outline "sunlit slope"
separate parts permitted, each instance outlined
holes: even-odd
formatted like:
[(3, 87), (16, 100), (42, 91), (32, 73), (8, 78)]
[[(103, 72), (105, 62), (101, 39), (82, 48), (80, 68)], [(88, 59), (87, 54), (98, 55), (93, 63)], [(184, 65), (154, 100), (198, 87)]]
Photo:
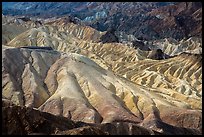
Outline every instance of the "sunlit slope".
[[(90, 33), (82, 33), (89, 28), (84, 28), (81, 26), (76, 29), (77, 25), (71, 23), (62, 28), (57, 28), (57, 26), (45, 26), (37, 28), (34, 28), (23, 33), (7, 44), (14, 47), (27, 46), (50, 46), (59, 51), (68, 52), (73, 52), (85, 55), (93, 60), (105, 69), (111, 69), (117, 74), (126, 78), (137, 84), (151, 88), (159, 88), (170, 89), (177, 92), (188, 96), (189, 95), (200, 98), (202, 93), (201, 94), (202, 86), (202, 72), (201, 61), (202, 57), (198, 55), (188, 54), (183, 53), (178, 51), (177, 54), (181, 54), (173, 58), (162, 60), (155, 60), (147, 59), (147, 56), (151, 53), (148, 51), (143, 51), (139, 49), (135, 50), (135, 49), (124, 44), (116, 43), (109, 43), (105, 44), (93, 42), (90, 42), (92, 32), (89, 39), (82, 36)], [(166, 45), (178, 47), (180, 50), (179, 46), (188, 46), (193, 48), (202, 46), (198, 42), (196, 43), (190, 39), (187, 41), (179, 44), (175, 42), (175, 45), (166, 43), (164, 46)], [(167, 52), (167, 48), (164, 51), (164, 52), (175, 55), (169, 51)]]
[[(120, 121), (129, 121), (137, 123), (161, 119), (167, 116), (179, 108), (178, 114), (182, 115), (184, 113), (196, 116), (198, 121), (201, 117), (201, 99), (199, 91), (196, 97), (192, 91), (192, 96), (188, 96), (183, 93), (178, 92), (170, 88), (153, 88), (150, 84), (149, 86), (136, 84), (124, 78), (114, 74), (112, 71), (106, 70), (88, 58), (84, 56), (74, 53), (64, 53), (56, 51), (51, 51), (39, 49), (11, 48), (4, 47), (2, 53), (3, 57), (2, 62), (2, 76), (3, 80), (2, 87), (3, 90), (2, 97), (10, 100), (18, 105), (23, 105), (36, 108), (42, 111), (64, 116), (76, 120), (93, 123)], [(199, 121), (197, 124), (189, 127), (196, 128), (193, 126), (200, 126)], [(185, 119), (187, 115), (184, 116), (178, 119)], [(192, 112), (191, 108), (198, 110)], [(171, 120), (167, 123), (172, 124)], [(151, 75), (148, 79), (152, 79)]]
[[(202, 45), (201, 41), (192, 38), (178, 42), (173, 41), (168, 39), (154, 42), (155, 48), (161, 48), (167, 54), (173, 56), (172, 58), (160, 60), (155, 60), (147, 58), (151, 51), (144, 51), (132, 48), (131, 44), (113, 43), (100, 43), (100, 37), (106, 32), (100, 32), (88, 27), (71, 23), (65, 23), (61, 20), (48, 22), (44, 25), (29, 29), (21, 34), (17, 35), (2, 48), (2, 64), (2, 87), (3, 91), (2, 96), (10, 100), (18, 105), (33, 107), (43, 111), (71, 118), (71, 119), (81, 121), (92, 123), (103, 123), (115, 121), (128, 121), (138, 123), (145, 127), (154, 129), (158, 131), (164, 126), (164, 122), (176, 126), (201, 129), (202, 91), (202, 50)], [(54, 50), (31, 49), (19, 48), (25, 46), (52, 47)]]

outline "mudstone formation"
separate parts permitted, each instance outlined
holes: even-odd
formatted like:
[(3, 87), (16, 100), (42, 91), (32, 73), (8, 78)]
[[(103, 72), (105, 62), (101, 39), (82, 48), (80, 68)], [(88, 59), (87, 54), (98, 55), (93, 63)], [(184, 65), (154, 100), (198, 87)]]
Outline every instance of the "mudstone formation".
[[(43, 19), (38, 21), (28, 18), (27, 19), (14, 16), (2, 15), (2, 96), (3, 134), (27, 134), (88, 135), (155, 135), (166, 134), (175, 135), (190, 134), (188, 135), (202, 134), (202, 42), (200, 37), (185, 37), (182, 39), (167, 38), (155, 39), (138, 39), (132, 34), (119, 33), (114, 30), (100, 31), (91, 27), (70, 17), (51, 18)], [(188, 10), (197, 5), (189, 4), (187, 10), (182, 12), (184, 7), (167, 16), (169, 11), (164, 12), (161, 16), (167, 20), (171, 20), (173, 14), (177, 15), (190, 14)], [(155, 15), (162, 10), (168, 10), (168, 4), (167, 7), (162, 7), (144, 14)], [(201, 35), (198, 28), (191, 35)], [(190, 12), (198, 16), (200, 9), (195, 14), (195, 8)], [(179, 3), (175, 6), (169, 5), (178, 10)], [(171, 21), (169, 25), (172, 27), (175, 22)], [(197, 21), (194, 25), (200, 25)], [(124, 42), (125, 39), (130, 42)]]

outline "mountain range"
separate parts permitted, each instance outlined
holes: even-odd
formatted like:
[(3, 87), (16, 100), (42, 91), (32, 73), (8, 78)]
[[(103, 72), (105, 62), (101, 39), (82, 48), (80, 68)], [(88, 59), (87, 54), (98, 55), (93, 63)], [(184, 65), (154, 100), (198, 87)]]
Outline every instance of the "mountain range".
[(65, 3), (39, 2), (17, 2), (3, 3), (2, 28), (2, 96), (3, 134), (26, 134), (77, 135), (149, 135), (191, 135), (202, 134), (202, 18), (202, 5), (198, 2), (169, 2), (165, 3), (159, 2), (127, 2), (69, 2)]

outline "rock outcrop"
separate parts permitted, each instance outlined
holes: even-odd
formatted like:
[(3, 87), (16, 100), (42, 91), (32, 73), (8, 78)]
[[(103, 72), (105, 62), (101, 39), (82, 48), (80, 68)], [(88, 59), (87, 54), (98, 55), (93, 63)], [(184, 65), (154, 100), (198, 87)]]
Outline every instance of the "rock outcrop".
[(111, 29), (107, 30), (107, 31), (104, 35), (100, 36), (102, 37), (100, 38), (102, 43), (115, 43), (113, 42), (117, 43), (119, 42), (119, 41), (116, 35), (115, 34), (115, 30), (114, 29)]
[(151, 51), (151, 52), (148, 56), (148, 58), (153, 59), (160, 60), (169, 58), (170, 56), (167, 55), (163, 53), (164, 52), (160, 49), (158, 49)]
[[(162, 133), (157, 132), (153, 130), (147, 129), (144, 128), (135, 124), (124, 122), (118, 122), (102, 124), (91, 124), (80, 122), (75, 122), (71, 120), (64, 117), (58, 116), (53, 115), (45, 112), (41, 112), (38, 110), (30, 108), (17, 106), (13, 104), (10, 101), (2, 99), (2, 128), (3, 130), (2, 135), (161, 135)], [(178, 128), (172, 127), (176, 129), (171, 134), (176, 131), (177, 133), (174, 134), (200, 134), (198, 131), (190, 129), (184, 128)]]

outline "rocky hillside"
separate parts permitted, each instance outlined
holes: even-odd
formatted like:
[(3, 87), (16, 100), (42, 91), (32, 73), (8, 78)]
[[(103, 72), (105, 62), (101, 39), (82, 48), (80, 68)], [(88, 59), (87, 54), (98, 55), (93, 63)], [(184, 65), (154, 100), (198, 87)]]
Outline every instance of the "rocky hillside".
[[(82, 122), (75, 122), (67, 118), (59, 116), (56, 116), (45, 112), (41, 112), (35, 109), (17, 106), (8, 101), (3, 99), (2, 102), (2, 119), (3, 119), (2, 123), (3, 135), (58, 135), (154, 135), (161, 134), (153, 130), (148, 130), (142, 127), (132, 123), (122, 122), (117, 122), (105, 124), (90, 124)], [(180, 131), (185, 132), (189, 130), (190, 129), (179, 129)], [(190, 133), (194, 133), (196, 131), (190, 130), (189, 134)]]
[[(122, 13), (127, 14), (131, 13), (132, 14), (137, 14), (140, 12), (144, 12), (151, 11), (151, 9), (156, 8), (167, 5), (173, 4), (173, 2), (2, 2), (2, 4), (3, 14), (8, 15), (6, 14), (13, 15), (19, 15), (42, 16), (46, 17), (50, 16), (63, 15), (71, 14), (76, 15), (82, 19), (86, 20), (104, 17), (108, 15), (114, 14), (121, 11), (122, 9)], [(112, 13), (109, 13), (108, 10), (112, 11)], [(138, 12), (131, 12), (135, 10)]]
[(61, 2), (57, 3), (51, 2), (14, 2), (10, 3), (3, 3), (3, 15), (20, 15), (38, 17), (48, 18), (53, 16), (58, 17), (70, 15), (76, 18), (82, 22), (100, 31), (106, 31), (111, 28), (115, 29), (115, 30), (120, 32), (124, 32), (129, 35), (132, 35), (137, 38), (142, 38), (148, 40), (152, 40), (168, 38), (173, 38), (178, 40), (187, 39), (191, 37), (202, 37), (202, 2)]
[[(45, 121), (55, 119), (54, 121), (50, 121), (53, 125), (48, 123), (50, 127), (48, 132), (31, 126), (28, 131), (26, 125), (22, 125), (21, 129), (18, 129), (19, 126), (11, 125), (5, 121), (7, 134), (15, 134), (16, 131), (10, 132), (8, 128), (13, 126), (23, 134), (37, 133), (58, 134), (162, 134), (201, 134), (202, 127), (202, 41), (197, 38), (191, 38), (179, 41), (169, 38), (144, 42), (143, 45), (139, 42), (132, 43), (102, 42), (105, 36), (107, 40), (111, 33), (107, 31), (102, 32), (83, 24), (79, 24), (71, 19), (67, 18), (40, 20), (40, 23), (36, 25), (33, 20), (25, 20), (17, 24), (19, 18), (3, 16), (5, 29), (3, 35), (6, 41), (2, 45), (2, 98), (13, 103), (18, 106), (12, 107), (2, 107), (6, 116), (10, 111), (14, 114), (7, 119), (19, 119), (17, 114), (22, 108), (26, 115), (27, 108), (32, 112), (42, 116), (50, 114)], [(62, 125), (55, 124), (57, 118), (60, 120), (62, 116), (75, 122), (83, 122), (86, 124), (80, 127), (74, 126), (73, 122), (65, 120), (64, 124), (70, 124), (69, 130)], [(11, 24), (20, 28), (18, 33), (15, 29), (9, 29)], [(92, 127), (91, 124), (100, 124), (99, 128)], [(149, 50), (143, 50), (144, 46), (148, 46)], [(29, 126), (32, 121), (26, 120)], [(38, 120), (34, 124), (38, 128)], [(56, 133), (57, 128), (61, 131)], [(154, 50), (158, 48), (162, 50)]]
[[(98, 19), (95, 21), (91, 21), (87, 22), (87, 24), (97, 29), (103, 31), (108, 29), (106, 28), (113, 28), (120, 32), (124, 32), (127, 34), (135, 36), (136, 38), (140, 38), (148, 40), (151, 40), (167, 38), (172, 38), (180, 40), (184, 38), (189, 38), (193, 36), (196, 37), (202, 37), (202, 4), (198, 2), (190, 2), (188, 3), (182, 2), (180, 3), (176, 3), (173, 5), (169, 5), (151, 9), (149, 12), (137, 12), (140, 14), (136, 14), (129, 12), (129, 15), (122, 12), (116, 12), (112, 15), (105, 18)], [(136, 13), (135, 10), (131, 10)]]
[[(201, 128), (201, 87), (193, 91), (192, 86), (187, 84), (179, 85), (176, 80), (168, 79), (161, 81), (155, 79), (162, 79), (161, 76), (153, 75), (150, 73), (149, 77), (145, 77), (145, 74), (141, 73), (139, 74), (144, 76), (140, 79), (150, 79), (148, 84), (143, 81), (140, 82), (134, 79), (131, 81), (114, 74), (113, 72), (106, 70), (102, 68), (94, 62), (84, 56), (73, 53), (60, 53), (60, 52), (41, 49), (17, 48), (10, 48), (4, 47), (3, 52), (3, 66), (2, 70), (3, 84), (3, 91), (2, 95), (4, 99), (10, 100), (18, 105), (39, 109), (38, 110), (51, 113), (55, 115), (67, 117), (75, 121), (81, 121), (89, 123), (107, 123), (123, 121), (138, 124), (146, 128), (152, 129), (162, 133), (165, 131), (165, 134), (174, 134), (174, 133), (169, 126), (176, 126), (200, 130)], [(178, 82), (181, 84), (188, 81), (183, 78), (184, 80)], [(151, 85), (154, 81), (152, 78), (156, 80), (155, 84)], [(172, 77), (171, 72), (166, 74)], [(174, 89), (170, 86), (179, 86)], [(190, 123), (193, 117), (194, 124)], [(182, 121), (185, 121), (185, 125)]]
[[(5, 135), (61, 135), (162, 135), (162, 134), (153, 130), (148, 130), (144, 128), (133, 123), (121, 122), (117, 122), (101, 124), (91, 124), (80, 122), (75, 122), (67, 118), (62, 117), (60, 116), (56, 116), (45, 112), (41, 112), (35, 109), (28, 108), (24, 107), (20, 107), (13, 104), (7, 100), (2, 100), (2, 127), (3, 131), (2, 134)], [(190, 135), (193, 134), (200, 134), (195, 130), (194, 130), (186, 128), (180, 128), (170, 127), (176, 131), (175, 135), (176, 134), (180, 134), (181, 135), (185, 133)]]

